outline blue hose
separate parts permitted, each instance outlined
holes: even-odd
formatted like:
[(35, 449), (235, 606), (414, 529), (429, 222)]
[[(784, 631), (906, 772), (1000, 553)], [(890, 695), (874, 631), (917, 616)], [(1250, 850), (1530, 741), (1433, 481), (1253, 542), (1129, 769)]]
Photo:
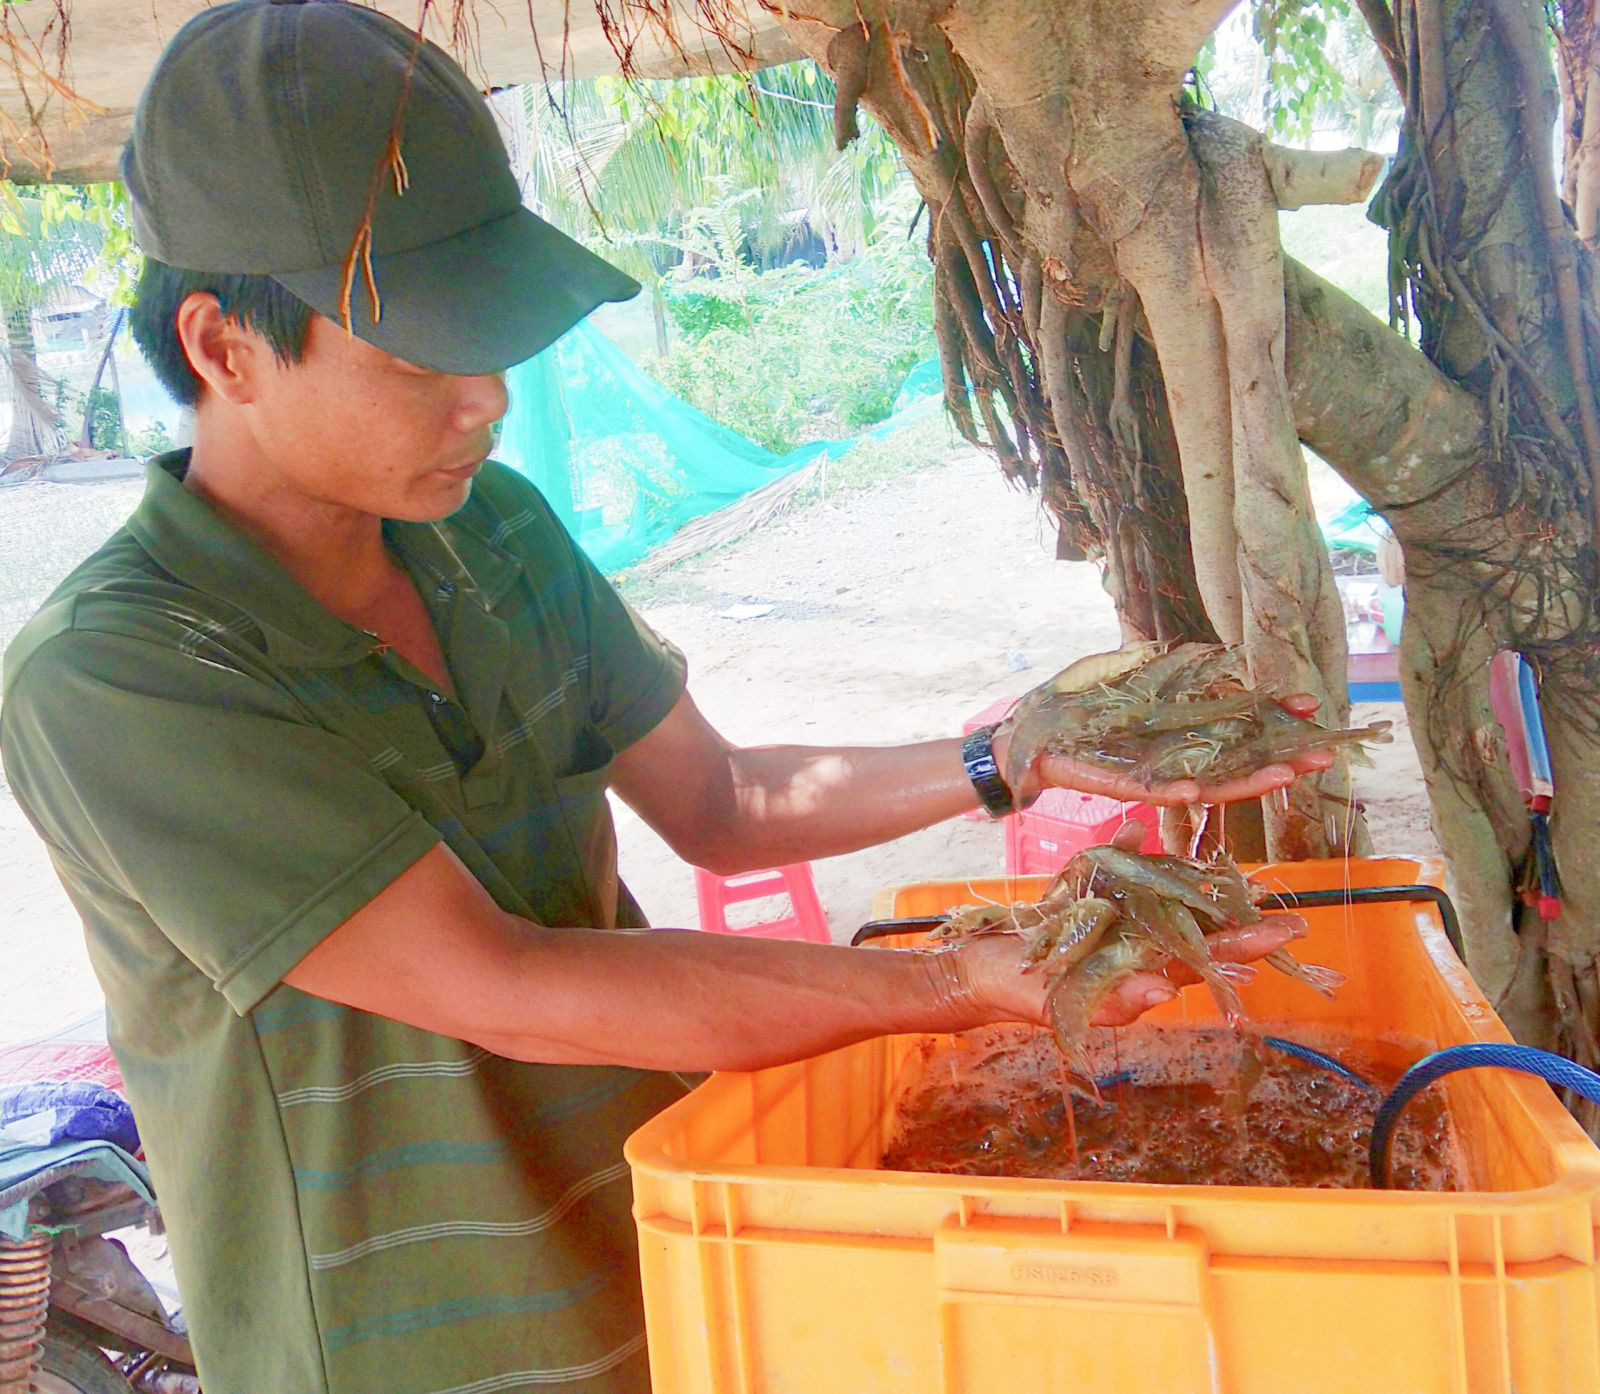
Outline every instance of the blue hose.
[[(1264, 1044), (1301, 1061), (1319, 1066), (1337, 1074), (1366, 1090), (1377, 1092), (1377, 1086), (1346, 1066), (1334, 1057), (1312, 1048), (1284, 1038), (1272, 1037), (1260, 1037)], [(1125, 1069), (1115, 1074), (1099, 1078), (1095, 1085), (1103, 1092), (1134, 1079), (1134, 1070)]]
[(1314, 1064), (1331, 1071), (1366, 1090), (1377, 1093), (1377, 1086), (1346, 1066), (1334, 1057), (1304, 1045), (1283, 1038), (1263, 1037), (1264, 1043), (1283, 1053), (1308, 1063)]
[[(1465, 1043), (1433, 1052), (1410, 1067), (1383, 1100), (1376, 1114), (1369, 1149), (1369, 1165), (1373, 1187), (1382, 1189), (1388, 1186), (1388, 1163), (1394, 1132), (1402, 1111), (1418, 1092), (1448, 1074), (1469, 1068), (1486, 1067), (1508, 1068), (1537, 1077), (1600, 1104), (1600, 1075), (1558, 1055), (1531, 1047), (1505, 1043)], [(1296, 1059), (1322, 1067), (1371, 1092), (1379, 1088), (1332, 1056), (1285, 1038), (1261, 1037), (1265, 1044)], [(1097, 1081), (1102, 1091), (1131, 1080), (1134, 1071), (1125, 1070)]]
[(1446, 1075), (1464, 1069), (1488, 1066), (1517, 1070), (1570, 1090), (1591, 1101), (1600, 1103), (1600, 1075), (1556, 1054), (1531, 1047), (1507, 1043), (1489, 1042), (1461, 1044), (1431, 1053), (1409, 1068), (1382, 1102), (1374, 1122), (1369, 1151), (1369, 1162), (1372, 1184), (1377, 1188), (1387, 1188), (1389, 1155), (1395, 1126), (1404, 1107), (1419, 1091)]

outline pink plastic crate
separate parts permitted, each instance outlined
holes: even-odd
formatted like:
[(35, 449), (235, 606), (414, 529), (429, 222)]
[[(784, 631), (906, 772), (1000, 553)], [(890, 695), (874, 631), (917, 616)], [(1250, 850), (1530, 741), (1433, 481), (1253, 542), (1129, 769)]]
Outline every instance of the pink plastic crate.
[(962, 726), (963, 736), (984, 725), (997, 724), (1007, 716), (1021, 698), (1013, 696), (999, 698), (988, 706), (966, 719)]
[(1082, 848), (1107, 842), (1129, 818), (1138, 818), (1147, 829), (1141, 851), (1160, 853), (1159, 810), (1145, 803), (1127, 804), (1102, 796), (1052, 788), (1044, 792), (1030, 809), (1006, 819), (1006, 868), (1009, 875), (1053, 875)]

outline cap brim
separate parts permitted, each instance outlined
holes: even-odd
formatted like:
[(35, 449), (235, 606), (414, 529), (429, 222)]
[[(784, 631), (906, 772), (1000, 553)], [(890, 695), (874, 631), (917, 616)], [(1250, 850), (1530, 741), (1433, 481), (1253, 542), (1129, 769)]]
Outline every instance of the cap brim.
[[(538, 353), (603, 303), (629, 299), (640, 290), (638, 283), (529, 211), (522, 209), (457, 235), (413, 250), (373, 258), (373, 269), (380, 300), (380, 317), (373, 321), (371, 298), (358, 267), (350, 300), (351, 326), (356, 336), (393, 355), (420, 366), (451, 374), (472, 375), (500, 372)], [(342, 268), (274, 275), (273, 279), (327, 318), (342, 323)]]

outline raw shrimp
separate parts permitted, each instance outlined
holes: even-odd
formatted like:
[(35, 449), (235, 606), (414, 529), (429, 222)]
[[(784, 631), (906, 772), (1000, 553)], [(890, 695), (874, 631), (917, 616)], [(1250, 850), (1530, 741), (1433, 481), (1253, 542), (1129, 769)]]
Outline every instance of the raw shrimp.
[(1069, 909), (1046, 925), (1032, 942), (1024, 956), (1023, 972), (1030, 971), (1043, 965), (1052, 977), (1070, 970), (1088, 956), (1120, 914), (1118, 907), (1110, 901), (1088, 897), (1072, 902)]
[(1326, 966), (1302, 963), (1285, 949), (1278, 949), (1265, 956), (1264, 962), (1279, 972), (1304, 984), (1330, 1000), (1346, 980), (1345, 975), (1337, 970)]
[(1218, 783), (1309, 752), (1341, 747), (1349, 757), (1362, 760), (1361, 742), (1389, 740), (1389, 722), (1351, 730), (1333, 730), (1286, 710), (1271, 694), (1251, 688), (1242, 651), (1225, 646), (1186, 643), (1177, 645), (1141, 644), (1078, 661), (1024, 697), (1008, 721), (1010, 736), (1005, 775), (1014, 789), (1040, 754), (1051, 753), (1122, 774), (1146, 786), (1189, 778)]
[(1092, 1017), (1117, 986), (1131, 975), (1154, 967), (1164, 957), (1162, 950), (1148, 938), (1120, 929), (1073, 971), (1055, 983), (1048, 998), (1051, 1025), (1065, 1064), (1068, 1083), (1075, 1089), (1099, 1101), (1101, 1097), (1094, 1080), (1086, 1043)]
[(935, 937), (942, 939), (957, 939), (997, 933), (1026, 933), (1043, 925), (1049, 916), (1049, 909), (1042, 903), (1019, 902), (1011, 905), (989, 904), (961, 907), (934, 931)]
[(1252, 693), (1241, 693), (1209, 701), (1174, 703), (1154, 699), (1107, 707), (1084, 720), (1085, 735), (1105, 736), (1141, 730), (1151, 732), (1187, 729), (1244, 717), (1253, 713), (1258, 698)]
[(1092, 870), (1087, 882), (1094, 885), (1097, 875), (1117, 890), (1133, 887), (1179, 902), (1204, 915), (1219, 926), (1249, 923), (1260, 918), (1247, 891), (1241, 899), (1250, 907), (1249, 919), (1243, 919), (1222, 910), (1215, 887), (1227, 877), (1222, 866), (1209, 867), (1180, 857), (1144, 854), (1104, 845), (1087, 848), (1074, 858), (1074, 862)]
[(1150, 935), (1166, 954), (1186, 967), (1204, 982), (1218, 1008), (1231, 1027), (1240, 1029), (1246, 1016), (1237, 990), (1210, 954), (1204, 934), (1189, 907), (1182, 901), (1164, 898), (1145, 891), (1131, 891), (1126, 896), (1130, 914)]
[(1007, 782), (1015, 789), (1022, 775), (1058, 730), (1075, 726), (1104, 701), (1106, 686), (1164, 653), (1163, 645), (1148, 642), (1078, 660), (1024, 696), (1006, 721), (1012, 733), (1006, 773)]
[[(1051, 1024), (1065, 1060), (1071, 1087), (1098, 1098), (1089, 1069), (1085, 1039), (1095, 1012), (1127, 977), (1171, 959), (1189, 969), (1207, 986), (1224, 1018), (1242, 1036), (1247, 1053), (1258, 1048), (1244, 1028), (1245, 1014), (1235, 983), (1250, 980), (1253, 968), (1213, 959), (1207, 934), (1259, 923), (1265, 889), (1248, 881), (1226, 857), (1208, 863), (1178, 856), (1141, 854), (1108, 845), (1081, 850), (1051, 881), (1038, 903), (966, 908), (941, 925), (940, 937), (954, 938), (1002, 932), (1029, 938), (1021, 970), (1044, 972)], [(1336, 970), (1300, 962), (1282, 948), (1265, 957), (1268, 965), (1329, 996), (1344, 980)]]
[(1258, 730), (1246, 739), (1223, 750), (1205, 772), (1208, 779), (1219, 782), (1250, 773), (1264, 765), (1276, 763), (1316, 750), (1345, 746), (1347, 757), (1362, 763), (1371, 763), (1361, 747), (1362, 742), (1388, 743), (1392, 739), (1390, 722), (1384, 721), (1358, 728), (1339, 730), (1324, 727), (1289, 712), (1273, 701), (1258, 707)]

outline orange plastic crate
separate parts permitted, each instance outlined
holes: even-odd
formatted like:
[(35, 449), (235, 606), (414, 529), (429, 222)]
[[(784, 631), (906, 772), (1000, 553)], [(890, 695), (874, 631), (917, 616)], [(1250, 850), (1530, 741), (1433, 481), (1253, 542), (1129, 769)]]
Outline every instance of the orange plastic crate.
[[(1594, 1394), (1600, 1387), (1600, 1154), (1542, 1083), (1501, 1070), (1462, 1071), (1443, 1080), (1471, 1192), (1445, 1194), (1131, 1185), (939, 1176), (875, 1170), (893, 1124), (893, 1103), (919, 1067), (921, 1037), (881, 1038), (787, 1067), (715, 1077), (630, 1138), (654, 1394), (1403, 1394)], [(1366, 1039), (1392, 1035), (1442, 1045), (1508, 1036), (1445, 942), (1432, 906), (1403, 904), (1312, 910), (1303, 957), (1345, 970), (1352, 981), (1331, 1003), (1274, 974), (1261, 974), (1244, 995), (1260, 1020), (1329, 1024)], [(1434, 880), (1438, 867), (1397, 858), (1271, 867), (1271, 882), (1289, 890)], [(958, 903), (1038, 892), (1042, 880), (924, 883), (884, 895), (880, 915), (930, 915)], [(1212, 1017), (1203, 994), (1189, 992), (1150, 1018), (1196, 1024)]]

